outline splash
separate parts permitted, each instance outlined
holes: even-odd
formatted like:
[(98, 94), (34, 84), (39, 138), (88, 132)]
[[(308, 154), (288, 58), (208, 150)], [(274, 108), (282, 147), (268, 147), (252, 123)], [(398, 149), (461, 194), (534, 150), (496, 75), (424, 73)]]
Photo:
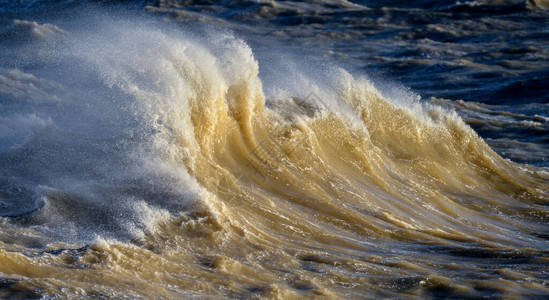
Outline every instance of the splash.
[[(242, 40), (229, 33), (185, 34), (164, 29), (160, 25), (104, 20), (88, 29), (64, 28), (57, 39), (37, 42), (42, 69), (11, 68), (0, 75), (2, 95), (16, 103), (1, 119), (3, 128), (10, 128), (17, 122), (27, 124), (22, 129), (3, 132), (0, 138), (8, 142), (0, 158), (9, 168), (1, 174), (11, 189), (25, 191), (1, 200), (14, 206), (33, 198), (41, 204), (30, 209), (25, 206), (14, 215), (3, 214), (0, 248), (0, 272), (10, 279), (9, 286), (37, 289), (44, 295), (133, 297), (256, 296), (279, 298), (312, 297), (411, 296), (432, 295), (438, 291), (457, 296), (479, 296), (482, 284), (512, 296), (514, 292), (498, 282), (499, 277), (525, 272), (518, 264), (491, 274), (479, 260), (457, 266), (448, 257), (465, 260), (475, 256), (495, 260), (532, 259), (532, 269), (546, 263), (547, 232), (548, 174), (544, 170), (503, 160), (452, 110), (418, 100), (414, 95), (381, 91), (368, 79), (331, 66), (303, 72), (314, 67), (286, 67), (283, 74), (268, 74), (270, 86), (264, 87), (252, 49)], [(534, 274), (527, 280), (513, 283), (531, 296), (546, 293), (542, 278)], [(485, 279), (462, 279), (473, 270), (485, 274)], [(22, 86), (36, 82), (32, 89), (14, 88), (13, 81)], [(39, 108), (35, 114), (27, 114), (27, 107)], [(58, 290), (59, 281), (68, 288)], [(285, 66), (300, 66), (296, 61)]]

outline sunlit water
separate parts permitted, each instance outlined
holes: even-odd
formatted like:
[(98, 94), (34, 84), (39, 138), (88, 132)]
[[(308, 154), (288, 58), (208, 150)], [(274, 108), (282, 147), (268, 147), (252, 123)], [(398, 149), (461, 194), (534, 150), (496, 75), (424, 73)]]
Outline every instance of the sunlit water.
[(79, 4), (67, 1), (0, 2), (0, 298), (276, 298), (280, 299), (529, 297), (541, 299), (548, 296), (549, 180), (548, 16), (546, 1), (418, 2), (413, 5), (392, 1), (324, 1), (313, 4), (287, 1), (230, 2), (178, 1)]

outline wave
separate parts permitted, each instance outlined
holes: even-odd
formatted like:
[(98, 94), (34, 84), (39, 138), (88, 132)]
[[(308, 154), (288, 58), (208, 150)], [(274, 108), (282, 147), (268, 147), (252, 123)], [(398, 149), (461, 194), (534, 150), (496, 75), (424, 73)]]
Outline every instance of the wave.
[[(341, 68), (287, 61), (272, 68), (273, 74), (263, 74), (250, 46), (230, 33), (181, 34), (155, 25), (121, 21), (104, 21), (77, 29), (65, 28), (56, 41), (45, 41), (33, 59), (43, 62), (42, 70), (8, 70), (22, 86), (30, 80), (45, 83), (16, 93), (0, 85), (11, 106), (3, 115), (3, 129), (25, 120), (29, 130), (5, 132), (0, 137), (10, 145), (0, 153), (7, 185), (24, 187), (17, 197), (1, 197), (15, 206), (32, 197), (43, 202), (41, 208), (22, 211), (6, 216), (0, 252), (0, 273), (42, 279), (47, 272), (71, 287), (67, 294), (76, 294), (80, 287), (93, 295), (91, 285), (99, 283), (116, 297), (127, 291), (162, 297), (187, 294), (197, 275), (208, 280), (194, 289), (205, 295), (260, 295), (280, 298), (313, 295), (357, 297), (366, 291), (371, 295), (393, 296), (404, 290), (445, 291), (459, 295), (478, 295), (468, 286), (475, 285), (453, 276), (452, 265), (434, 266), (426, 255), (466, 257), (471, 256), (546, 259), (549, 173), (544, 169), (517, 164), (500, 157), (452, 110), (425, 102), (407, 92), (378, 89), (367, 77), (353, 75)], [(53, 254), (20, 249), (39, 243), (47, 250), (61, 242), (93, 244), (85, 248), (66, 247)], [(16, 229), (30, 231), (35, 238), (9, 242), (9, 233)], [(396, 273), (409, 280), (379, 284)], [(46, 294), (55, 295), (49, 280), (40, 285)], [(521, 286), (536, 293), (547, 290), (524, 282)], [(46, 95), (59, 95), (57, 101), (42, 100), (41, 87)], [(237, 278), (234, 284), (220, 280), (228, 274)], [(72, 278), (63, 271), (68, 264), (73, 266)], [(127, 284), (129, 280), (143, 283), (143, 289)], [(104, 271), (102, 276), (90, 271), (90, 265)], [(38, 109), (34, 117), (28, 116), (28, 107)], [(9, 137), (27, 135), (16, 142)], [(267, 87), (262, 77), (269, 78)]]

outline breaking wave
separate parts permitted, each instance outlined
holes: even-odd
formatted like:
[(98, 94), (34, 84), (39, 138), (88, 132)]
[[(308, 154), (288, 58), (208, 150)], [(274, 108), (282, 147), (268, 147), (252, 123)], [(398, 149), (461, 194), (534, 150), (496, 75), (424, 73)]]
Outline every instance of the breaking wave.
[[(464, 279), (454, 274), (457, 267), (438, 259), (450, 255), (458, 257), (525, 258), (546, 261), (549, 173), (544, 169), (516, 164), (497, 155), (453, 110), (423, 101), (411, 93), (379, 89), (366, 77), (354, 75), (340, 68), (287, 61), (268, 69), (275, 72), (260, 75), (260, 66), (248, 44), (229, 33), (205, 32), (186, 34), (163, 29), (158, 25), (103, 21), (80, 30), (17, 20), (15, 25), (24, 29), (38, 28), (21, 43), (31, 43), (36, 51), (32, 66), (22, 64), (21, 52), (10, 52), (17, 62), (0, 70), (0, 90), (6, 110), (0, 118), (1, 162), (7, 167), (1, 174), (0, 214), (3, 218), (0, 257), (2, 274), (29, 279), (29, 286), (39, 286), (45, 294), (56, 295), (53, 277), (71, 287), (62, 292), (75, 296), (81, 289), (94, 296), (91, 285), (99, 283), (114, 296), (129, 291), (145, 297), (188, 294), (196, 275), (208, 279), (193, 290), (200, 294), (232, 296), (255, 294), (280, 298), (313, 295), (356, 297), (363, 294), (391, 296), (404, 292), (414, 296), (441, 290), (458, 295), (477, 295), (481, 279)], [(515, 283), (536, 296), (548, 291), (534, 280)], [(509, 291), (497, 281), (499, 274), (486, 273), (489, 288)], [(25, 230), (27, 238), (14, 241), (9, 232)], [(143, 289), (135, 292), (135, 282), (143, 282)], [(221, 281), (229, 273), (236, 281)], [(482, 266), (472, 263), (469, 270), (477, 270)], [(397, 272), (404, 280), (392, 282)], [(71, 243), (60, 250), (57, 243)], [(71, 264), (75, 272), (62, 269)], [(103, 270), (100, 277), (93, 268)]]

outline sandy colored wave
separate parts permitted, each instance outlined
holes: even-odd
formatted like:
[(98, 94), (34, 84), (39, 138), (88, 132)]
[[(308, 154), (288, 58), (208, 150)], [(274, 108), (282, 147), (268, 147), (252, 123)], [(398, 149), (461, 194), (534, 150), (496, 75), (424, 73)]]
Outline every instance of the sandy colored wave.
[[(173, 173), (186, 171), (197, 185), (198, 200), (176, 214), (151, 214), (155, 226), (129, 241), (99, 238), (93, 243), (50, 242), (43, 250), (25, 246), (17, 239), (32, 239), (39, 233), (4, 219), (0, 250), (0, 273), (5, 295), (118, 298), (257, 297), (288, 299), (302, 298), (421, 297), (436, 295), (481, 296), (486, 289), (507, 296), (548, 294), (541, 268), (547, 264), (548, 173), (544, 170), (503, 160), (453, 111), (419, 101), (389, 98), (369, 81), (338, 68), (329, 68), (329, 86), (311, 81), (300, 91), (289, 89), (278, 95), (266, 95), (251, 47), (230, 35), (216, 35), (205, 43), (173, 36), (161, 32), (136, 29), (144, 41), (130, 43), (131, 37), (112, 36), (126, 47), (119, 51), (118, 44), (103, 48), (100, 54), (85, 49), (74, 54), (95, 65), (104, 84), (134, 98), (133, 109), (150, 133), (137, 151), (147, 151), (148, 164), (156, 164)], [(527, 265), (515, 264), (515, 260), (528, 261)], [(506, 260), (508, 267), (496, 263)], [(471, 272), (482, 275), (472, 279)]]

